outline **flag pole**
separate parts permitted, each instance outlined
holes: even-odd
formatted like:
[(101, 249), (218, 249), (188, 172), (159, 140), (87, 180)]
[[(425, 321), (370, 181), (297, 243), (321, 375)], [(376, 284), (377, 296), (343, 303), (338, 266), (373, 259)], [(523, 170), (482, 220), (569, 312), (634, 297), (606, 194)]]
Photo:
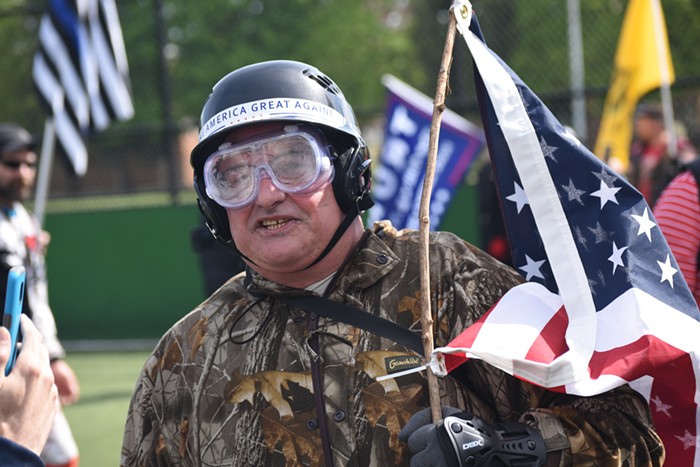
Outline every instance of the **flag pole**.
[(584, 141), (588, 139), (588, 130), (586, 120), (585, 75), (585, 71), (581, 22), (580, 0), (567, 0), (568, 37), (569, 51), (570, 80), (572, 93), (571, 105), (572, 117), (571, 123), (579, 139)]
[(661, 5), (659, 0), (649, 0), (651, 3), (654, 28), (654, 34), (660, 70), (660, 95), (661, 95), (664, 124), (669, 136), (669, 140), (667, 145), (667, 149), (670, 156), (675, 159), (678, 154), (677, 135), (670, 86), (670, 78), (667, 65), (671, 59), (667, 54), (666, 42), (664, 36)]
[[(420, 257), (421, 313), (422, 342), (426, 361), (430, 362), (434, 346), (433, 337), (433, 319), (430, 300), (429, 238), (430, 222), (429, 208), (436, 164), (437, 150), (441, 117), (445, 109), (445, 97), (449, 75), (456, 28), (454, 4), (450, 8), (450, 14), (444, 49), (438, 75), (432, 118), (430, 129), (427, 162), (419, 213)], [(441, 403), (437, 378), (433, 373), (428, 363), (426, 369), (432, 418), (435, 423), (442, 419)]]
[(45, 123), (39, 165), (39, 171), (37, 177), (36, 191), (34, 207), (34, 213), (37, 217), (40, 225), (43, 226), (44, 222), (46, 201), (48, 197), (48, 191), (52, 169), (55, 144), (55, 128), (52, 118), (47, 118)]

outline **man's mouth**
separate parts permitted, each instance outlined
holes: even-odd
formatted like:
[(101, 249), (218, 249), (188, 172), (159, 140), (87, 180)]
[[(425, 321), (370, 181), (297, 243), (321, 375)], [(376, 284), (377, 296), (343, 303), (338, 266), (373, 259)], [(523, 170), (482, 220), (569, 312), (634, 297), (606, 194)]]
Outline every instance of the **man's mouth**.
[(290, 220), (286, 219), (279, 219), (275, 220), (265, 220), (261, 221), (261, 223), (262, 227), (268, 230), (276, 230), (281, 228)]

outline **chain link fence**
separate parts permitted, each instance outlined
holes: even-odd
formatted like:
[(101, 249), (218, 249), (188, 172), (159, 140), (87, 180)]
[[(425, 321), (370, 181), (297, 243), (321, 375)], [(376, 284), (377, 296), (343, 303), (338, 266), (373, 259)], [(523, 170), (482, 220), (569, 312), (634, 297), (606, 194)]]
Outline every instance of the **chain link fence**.
[[(129, 203), (178, 203), (194, 200), (187, 154), (196, 140), (195, 115), (169, 115), (172, 104), (182, 97), (181, 93), (168, 94), (167, 67), (161, 62), (173, 45), (171, 31), (187, 29), (187, 24), (174, 24), (156, 8), (169, 5), (165, 0), (123, 0), (118, 3), (123, 28), (145, 11), (153, 16), (152, 29), (137, 37), (124, 35), (132, 72), (133, 86), (138, 95), (159, 96), (162, 111), (160, 116), (115, 124), (90, 139), (88, 172), (84, 177), (75, 177), (61, 154), (56, 156), (50, 182), (48, 210), (79, 210), (86, 207), (101, 208), (121, 196), (129, 196)], [(561, 122), (574, 127), (582, 141), (589, 147), (593, 147), (611, 74), (618, 37), (627, 0), (587, 0), (579, 5), (582, 69), (572, 68), (572, 0), (473, 0), (486, 41), (545, 103)], [(31, 62), (39, 19), (44, 7), (43, 2), (21, 2), (0, 11), (0, 38), (8, 49), (0, 62), (0, 104), (4, 110), (2, 120), (18, 121), (40, 137), (45, 115), (38, 105), (31, 82)], [(700, 64), (696, 63), (695, 52), (700, 36), (698, 13), (688, 1), (663, 1), (677, 81), (672, 88), (675, 116), (694, 144), (700, 147), (700, 124), (697, 105), (700, 88)], [(411, 65), (423, 68), (427, 77), (436, 77), (444, 43), (449, 1), (385, 0), (387, 7), (378, 14), (377, 8), (367, 8), (367, 15), (382, 14), (392, 34), (411, 36), (415, 46), (423, 50), (424, 61)], [(480, 123), (472, 83), (471, 58), (461, 37), (457, 34), (450, 83), (451, 92), (447, 99), (448, 107), (476, 123)], [(384, 102), (376, 102), (375, 106), (355, 107), (371, 147), (379, 147)], [(207, 0), (218, 3), (223, 16), (235, 4), (259, 8), (264, 0)], [(435, 83), (430, 78), (420, 84), (408, 82), (430, 96), (434, 93)], [(585, 108), (584, 120), (575, 123), (574, 105)], [(348, 63), (349, 70), (363, 70), (362, 63)], [(158, 43), (157, 29), (162, 28), (165, 43)], [(225, 39), (235, 41), (235, 28), (232, 24), (232, 36)], [(659, 99), (654, 92), (644, 99)], [(317, 0), (331, 5), (333, 0)], [(140, 102), (134, 102), (138, 114)], [(198, 51), (181, 51), (190, 55)]]
[[(576, 45), (574, 20), (570, 8), (575, 2), (571, 0), (539, 0), (524, 2), (505, 0), (477, 1), (473, 2), (487, 43), (543, 101), (562, 123), (574, 127), (580, 139), (591, 149), (594, 145), (608, 87), (612, 77), (614, 58), (624, 13), (628, 2), (617, 0), (588, 0), (579, 2), (580, 45)], [(663, 3), (676, 79), (672, 89), (675, 117), (683, 131), (687, 132), (696, 146), (700, 145), (700, 121), (698, 117), (698, 97), (700, 89), (700, 64), (696, 57), (696, 47), (687, 39), (700, 34), (700, 17), (688, 2), (667, 1)], [(471, 59), (462, 39), (458, 34), (451, 82), (454, 93), (448, 105), (477, 123), (479, 119), (472, 83)], [(576, 125), (575, 109), (577, 100), (585, 110), (585, 118), (582, 123)], [(658, 92), (654, 90), (641, 100), (660, 100)], [(580, 66), (576, 67), (576, 52), (582, 53)]]

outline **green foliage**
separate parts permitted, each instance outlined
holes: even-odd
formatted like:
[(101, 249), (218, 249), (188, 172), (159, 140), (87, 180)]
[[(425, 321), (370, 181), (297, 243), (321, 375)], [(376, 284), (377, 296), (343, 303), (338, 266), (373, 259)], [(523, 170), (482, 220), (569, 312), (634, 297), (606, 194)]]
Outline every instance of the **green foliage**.
[(32, 85), (31, 72), (31, 61), (36, 45), (36, 36), (35, 32), (38, 21), (34, 16), (16, 15), (0, 15), (0, 50), (2, 50), (2, 60), (0, 60), (0, 107), (2, 111), (0, 121), (14, 120), (34, 131), (41, 131), (42, 118), (37, 118), (37, 115), (43, 115), (43, 110), (39, 108), (38, 101)]
[[(187, 0), (170, 0), (165, 4), (166, 38), (166, 54), (172, 89), (172, 107), (175, 118), (196, 118), (207, 95), (216, 81), (235, 68), (258, 61), (273, 59), (291, 59), (304, 61), (317, 66), (337, 81), (357, 110), (366, 107), (378, 108), (383, 104), (383, 92), (379, 77), (385, 73), (403, 74), (414, 66), (412, 43), (404, 33), (386, 28), (376, 7), (393, 3), (387, 0), (367, 2), (352, 0), (212, 0), (194, 3)], [(152, 85), (158, 73), (153, 57), (157, 55), (151, 5), (147, 2), (120, 3), (135, 92), (140, 106), (151, 110), (137, 113), (137, 118), (150, 119), (157, 115), (159, 88)], [(137, 48), (128, 44), (140, 44)]]
[[(309, 61), (338, 81), (360, 117), (381, 114), (385, 96), (380, 76), (389, 72), (429, 95), (433, 95), (444, 43), (450, 0), (221, 0), (121, 0), (117, 2), (129, 60), (136, 115), (127, 125), (160, 124), (168, 113), (176, 120), (197, 118), (203, 102), (215, 82), (231, 70), (256, 61), (283, 58)], [(518, 1), (508, 0), (472, 0), (488, 44), (539, 94), (567, 93), (570, 86), (567, 15), (567, 2), (547, 0)], [(4, 52), (0, 65), (0, 104), (6, 119), (16, 120), (33, 130), (40, 131), (44, 116), (32, 87), (31, 65), (36, 43), (39, 18), (46, 2), (38, 0), (0, 1), (0, 46)], [(587, 87), (603, 91), (609, 84), (613, 59), (627, 0), (580, 0)], [(700, 62), (695, 59), (695, 51), (700, 40), (700, 0), (663, 0), (676, 74), (680, 81), (700, 77)], [(471, 60), (458, 34), (451, 73), (451, 101), (457, 100), (460, 110), (474, 95), (470, 90)], [(398, 12), (403, 22), (392, 26), (389, 18)]]
[(672, 2), (665, 0), (662, 2), (667, 26), (672, 58), (677, 78), (692, 77), (700, 76), (700, 63), (697, 59), (697, 49), (700, 42), (700, 2), (693, 3), (686, 0), (679, 0)]

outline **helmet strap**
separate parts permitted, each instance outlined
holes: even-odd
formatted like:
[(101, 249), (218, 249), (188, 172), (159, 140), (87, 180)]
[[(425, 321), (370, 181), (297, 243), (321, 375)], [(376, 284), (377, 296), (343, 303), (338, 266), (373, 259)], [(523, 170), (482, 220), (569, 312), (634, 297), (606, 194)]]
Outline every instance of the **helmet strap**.
[(359, 214), (359, 209), (356, 205), (355, 208), (349, 210), (341, 223), (336, 230), (333, 236), (325, 248), (315, 260), (304, 269), (309, 269), (323, 259), (335, 246), (345, 232)]

